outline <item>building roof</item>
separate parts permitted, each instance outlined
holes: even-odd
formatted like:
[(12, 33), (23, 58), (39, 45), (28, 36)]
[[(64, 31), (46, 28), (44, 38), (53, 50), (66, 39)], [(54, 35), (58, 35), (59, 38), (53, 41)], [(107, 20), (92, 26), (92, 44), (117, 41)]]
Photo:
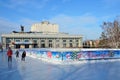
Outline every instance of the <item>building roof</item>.
[(72, 35), (64, 33), (50, 33), (52, 34), (44, 33), (11, 33), (9, 34), (2, 34), (2, 37), (6, 37), (13, 38), (11, 37), (20, 38), (52, 38), (50, 37), (57, 38), (80, 38), (81, 37), (82, 39), (82, 35)]

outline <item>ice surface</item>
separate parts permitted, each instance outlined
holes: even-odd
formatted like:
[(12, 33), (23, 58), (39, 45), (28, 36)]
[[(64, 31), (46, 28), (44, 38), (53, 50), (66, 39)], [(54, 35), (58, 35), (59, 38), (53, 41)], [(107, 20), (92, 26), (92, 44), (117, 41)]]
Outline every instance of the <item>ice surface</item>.
[[(26, 60), (25, 62), (21, 61), (20, 57), (18, 60), (17, 60), (14, 54), (12, 64), (8, 65), (7, 59), (6, 52), (0, 52), (0, 80), (120, 80), (120, 62), (117, 58), (117, 60), (103, 60), (99, 61), (99, 60), (94, 61), (90, 61), (78, 62), (72, 64), (66, 65), (68, 64), (63, 65), (59, 64), (53, 64), (54, 61), (39, 59), (34, 56), (32, 57), (27, 55)], [(68, 63), (70, 63), (69, 61)]]

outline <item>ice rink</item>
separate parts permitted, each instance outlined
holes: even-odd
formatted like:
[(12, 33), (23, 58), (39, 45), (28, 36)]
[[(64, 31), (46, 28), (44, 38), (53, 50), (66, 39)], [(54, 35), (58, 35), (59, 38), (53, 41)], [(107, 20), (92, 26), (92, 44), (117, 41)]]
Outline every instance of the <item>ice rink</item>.
[(100, 60), (92, 61), (88, 61), (84, 63), (84, 62), (81, 64), (72, 64), (66, 65), (68, 64), (63, 65), (59, 64), (55, 64), (40, 60), (41, 59), (34, 58), (27, 56), (25, 62), (21, 61), (21, 57), (18, 58), (20, 59), (16, 59), (15, 55), (13, 55), (13, 59), (12, 64), (10, 64), (8, 65), (7, 59), (6, 52), (0, 52), (0, 80), (120, 80), (120, 60), (116, 59), (117, 60), (104, 60), (98, 61)]

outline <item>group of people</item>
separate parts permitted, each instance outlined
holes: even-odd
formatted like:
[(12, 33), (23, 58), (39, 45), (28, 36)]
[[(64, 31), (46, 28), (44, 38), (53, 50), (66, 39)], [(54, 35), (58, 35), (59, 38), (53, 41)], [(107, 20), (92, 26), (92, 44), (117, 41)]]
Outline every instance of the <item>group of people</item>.
[[(8, 62), (10, 62), (11, 61), (12, 63), (12, 58), (13, 52), (9, 46), (7, 53), (8, 58)], [(25, 61), (26, 53), (26, 51), (23, 51), (21, 58), (22, 61)], [(16, 58), (19, 58), (19, 51), (18, 50), (14, 53), (16, 54)]]

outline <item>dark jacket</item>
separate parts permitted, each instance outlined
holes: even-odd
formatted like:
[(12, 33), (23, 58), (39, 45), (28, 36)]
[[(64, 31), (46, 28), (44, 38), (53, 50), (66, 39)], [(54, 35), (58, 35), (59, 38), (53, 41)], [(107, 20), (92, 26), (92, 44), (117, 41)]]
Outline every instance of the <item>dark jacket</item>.
[(22, 58), (26, 57), (26, 53), (25, 50), (22, 54)]
[(19, 51), (17, 49), (16, 53), (16, 57), (19, 57)]

